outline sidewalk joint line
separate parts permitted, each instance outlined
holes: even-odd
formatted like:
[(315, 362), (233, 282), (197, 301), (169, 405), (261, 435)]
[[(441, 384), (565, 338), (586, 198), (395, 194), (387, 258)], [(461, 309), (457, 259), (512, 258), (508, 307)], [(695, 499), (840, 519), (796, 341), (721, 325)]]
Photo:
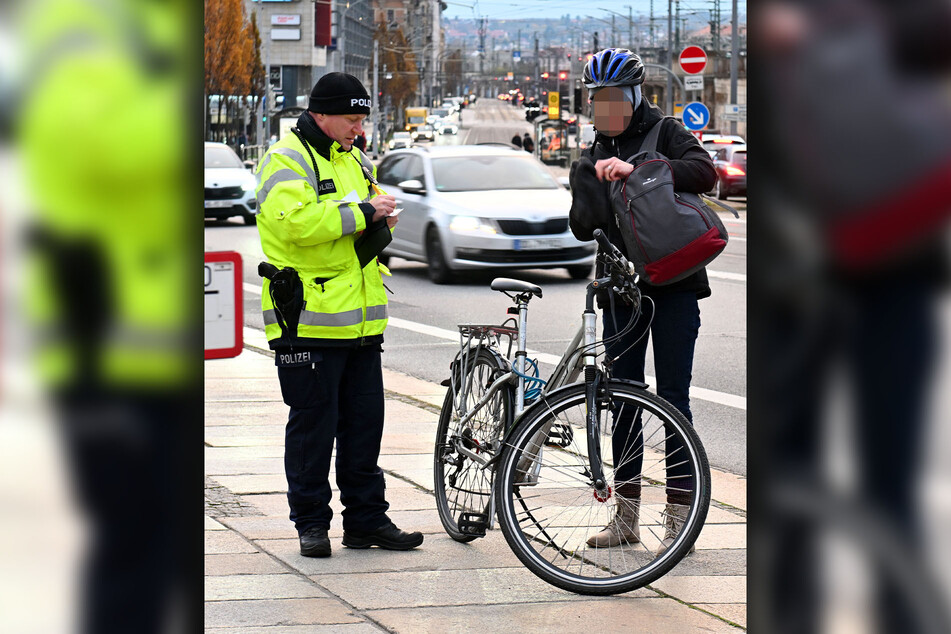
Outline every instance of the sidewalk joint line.
[(651, 583), (643, 587), (652, 591), (658, 594), (660, 598), (670, 599), (683, 605), (689, 608), (713, 617), (720, 621), (730, 625), (743, 631), (747, 631), (747, 628), (740, 625), (724, 617), (711, 612), (654, 587)]

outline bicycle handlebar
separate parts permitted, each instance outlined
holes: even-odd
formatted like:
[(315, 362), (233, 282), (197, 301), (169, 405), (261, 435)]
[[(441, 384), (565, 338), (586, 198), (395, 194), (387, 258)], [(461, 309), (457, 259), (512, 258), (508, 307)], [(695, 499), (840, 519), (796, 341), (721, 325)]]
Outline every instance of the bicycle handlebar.
[(613, 256), (613, 257), (623, 259), (623, 256), (620, 252), (609, 240), (601, 229), (595, 229), (593, 232), (593, 236), (601, 247), (603, 251)]
[(618, 268), (622, 274), (632, 277), (636, 277), (636, 272), (633, 265), (609, 240), (601, 229), (594, 229), (593, 236), (601, 247), (603, 253), (609, 257)]

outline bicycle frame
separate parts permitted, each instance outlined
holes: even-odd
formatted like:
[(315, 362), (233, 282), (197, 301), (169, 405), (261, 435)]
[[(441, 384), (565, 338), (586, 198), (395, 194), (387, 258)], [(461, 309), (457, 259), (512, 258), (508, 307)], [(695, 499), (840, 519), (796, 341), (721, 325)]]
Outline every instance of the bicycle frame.
[[(536, 403), (542, 403), (545, 397), (557, 389), (576, 382), (581, 372), (579, 357), (585, 372), (585, 381), (588, 385), (587, 401), (589, 414), (587, 427), (589, 464), (596, 489), (603, 491), (605, 484), (600, 456), (599, 425), (597, 394), (604, 373), (597, 367), (595, 349), (597, 342), (597, 316), (593, 307), (595, 291), (611, 280), (610, 276), (594, 280), (586, 286), (586, 301), (582, 322), (543, 388)], [(519, 314), (515, 368), (495, 379), (482, 397), (460, 420), (460, 425), (466, 425), (505, 385), (514, 384), (516, 401), (515, 412), (512, 423), (503, 438), (503, 443), (525, 414), (525, 363), (527, 355), (527, 324), (528, 300), (521, 296), (517, 303)], [(467, 448), (461, 443), (457, 443), (456, 450), (486, 468), (500, 457), (500, 452), (489, 458)], [(534, 453), (542, 450), (544, 439), (540, 437), (534, 444)], [(491, 509), (490, 518), (494, 518), (494, 500), (491, 500)]]

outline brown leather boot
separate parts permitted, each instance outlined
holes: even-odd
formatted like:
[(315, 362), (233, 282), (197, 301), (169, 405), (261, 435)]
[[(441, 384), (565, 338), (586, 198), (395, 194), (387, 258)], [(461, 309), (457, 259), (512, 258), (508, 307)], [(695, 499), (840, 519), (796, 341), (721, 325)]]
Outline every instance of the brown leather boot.
[[(665, 510), (665, 536), (661, 543), (661, 546), (658, 554), (662, 553), (670, 547), (680, 533), (686, 520), (689, 507), (685, 505), (667, 503)], [(696, 550), (695, 544), (692, 544), (687, 554), (692, 553)]]
[(588, 538), (587, 545), (594, 548), (615, 547), (624, 544), (640, 543), (639, 522), (640, 490), (639, 484), (626, 484), (618, 487), (615, 493), (616, 499), (615, 517), (602, 531)]

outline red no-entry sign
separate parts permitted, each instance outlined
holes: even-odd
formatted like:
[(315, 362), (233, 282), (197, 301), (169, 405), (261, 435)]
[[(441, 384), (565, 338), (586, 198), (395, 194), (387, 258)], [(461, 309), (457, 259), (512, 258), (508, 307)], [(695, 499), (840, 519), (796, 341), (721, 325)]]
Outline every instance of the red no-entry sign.
[(686, 74), (696, 74), (702, 72), (706, 66), (707, 56), (703, 49), (697, 46), (688, 46), (680, 53), (679, 62), (681, 67)]

